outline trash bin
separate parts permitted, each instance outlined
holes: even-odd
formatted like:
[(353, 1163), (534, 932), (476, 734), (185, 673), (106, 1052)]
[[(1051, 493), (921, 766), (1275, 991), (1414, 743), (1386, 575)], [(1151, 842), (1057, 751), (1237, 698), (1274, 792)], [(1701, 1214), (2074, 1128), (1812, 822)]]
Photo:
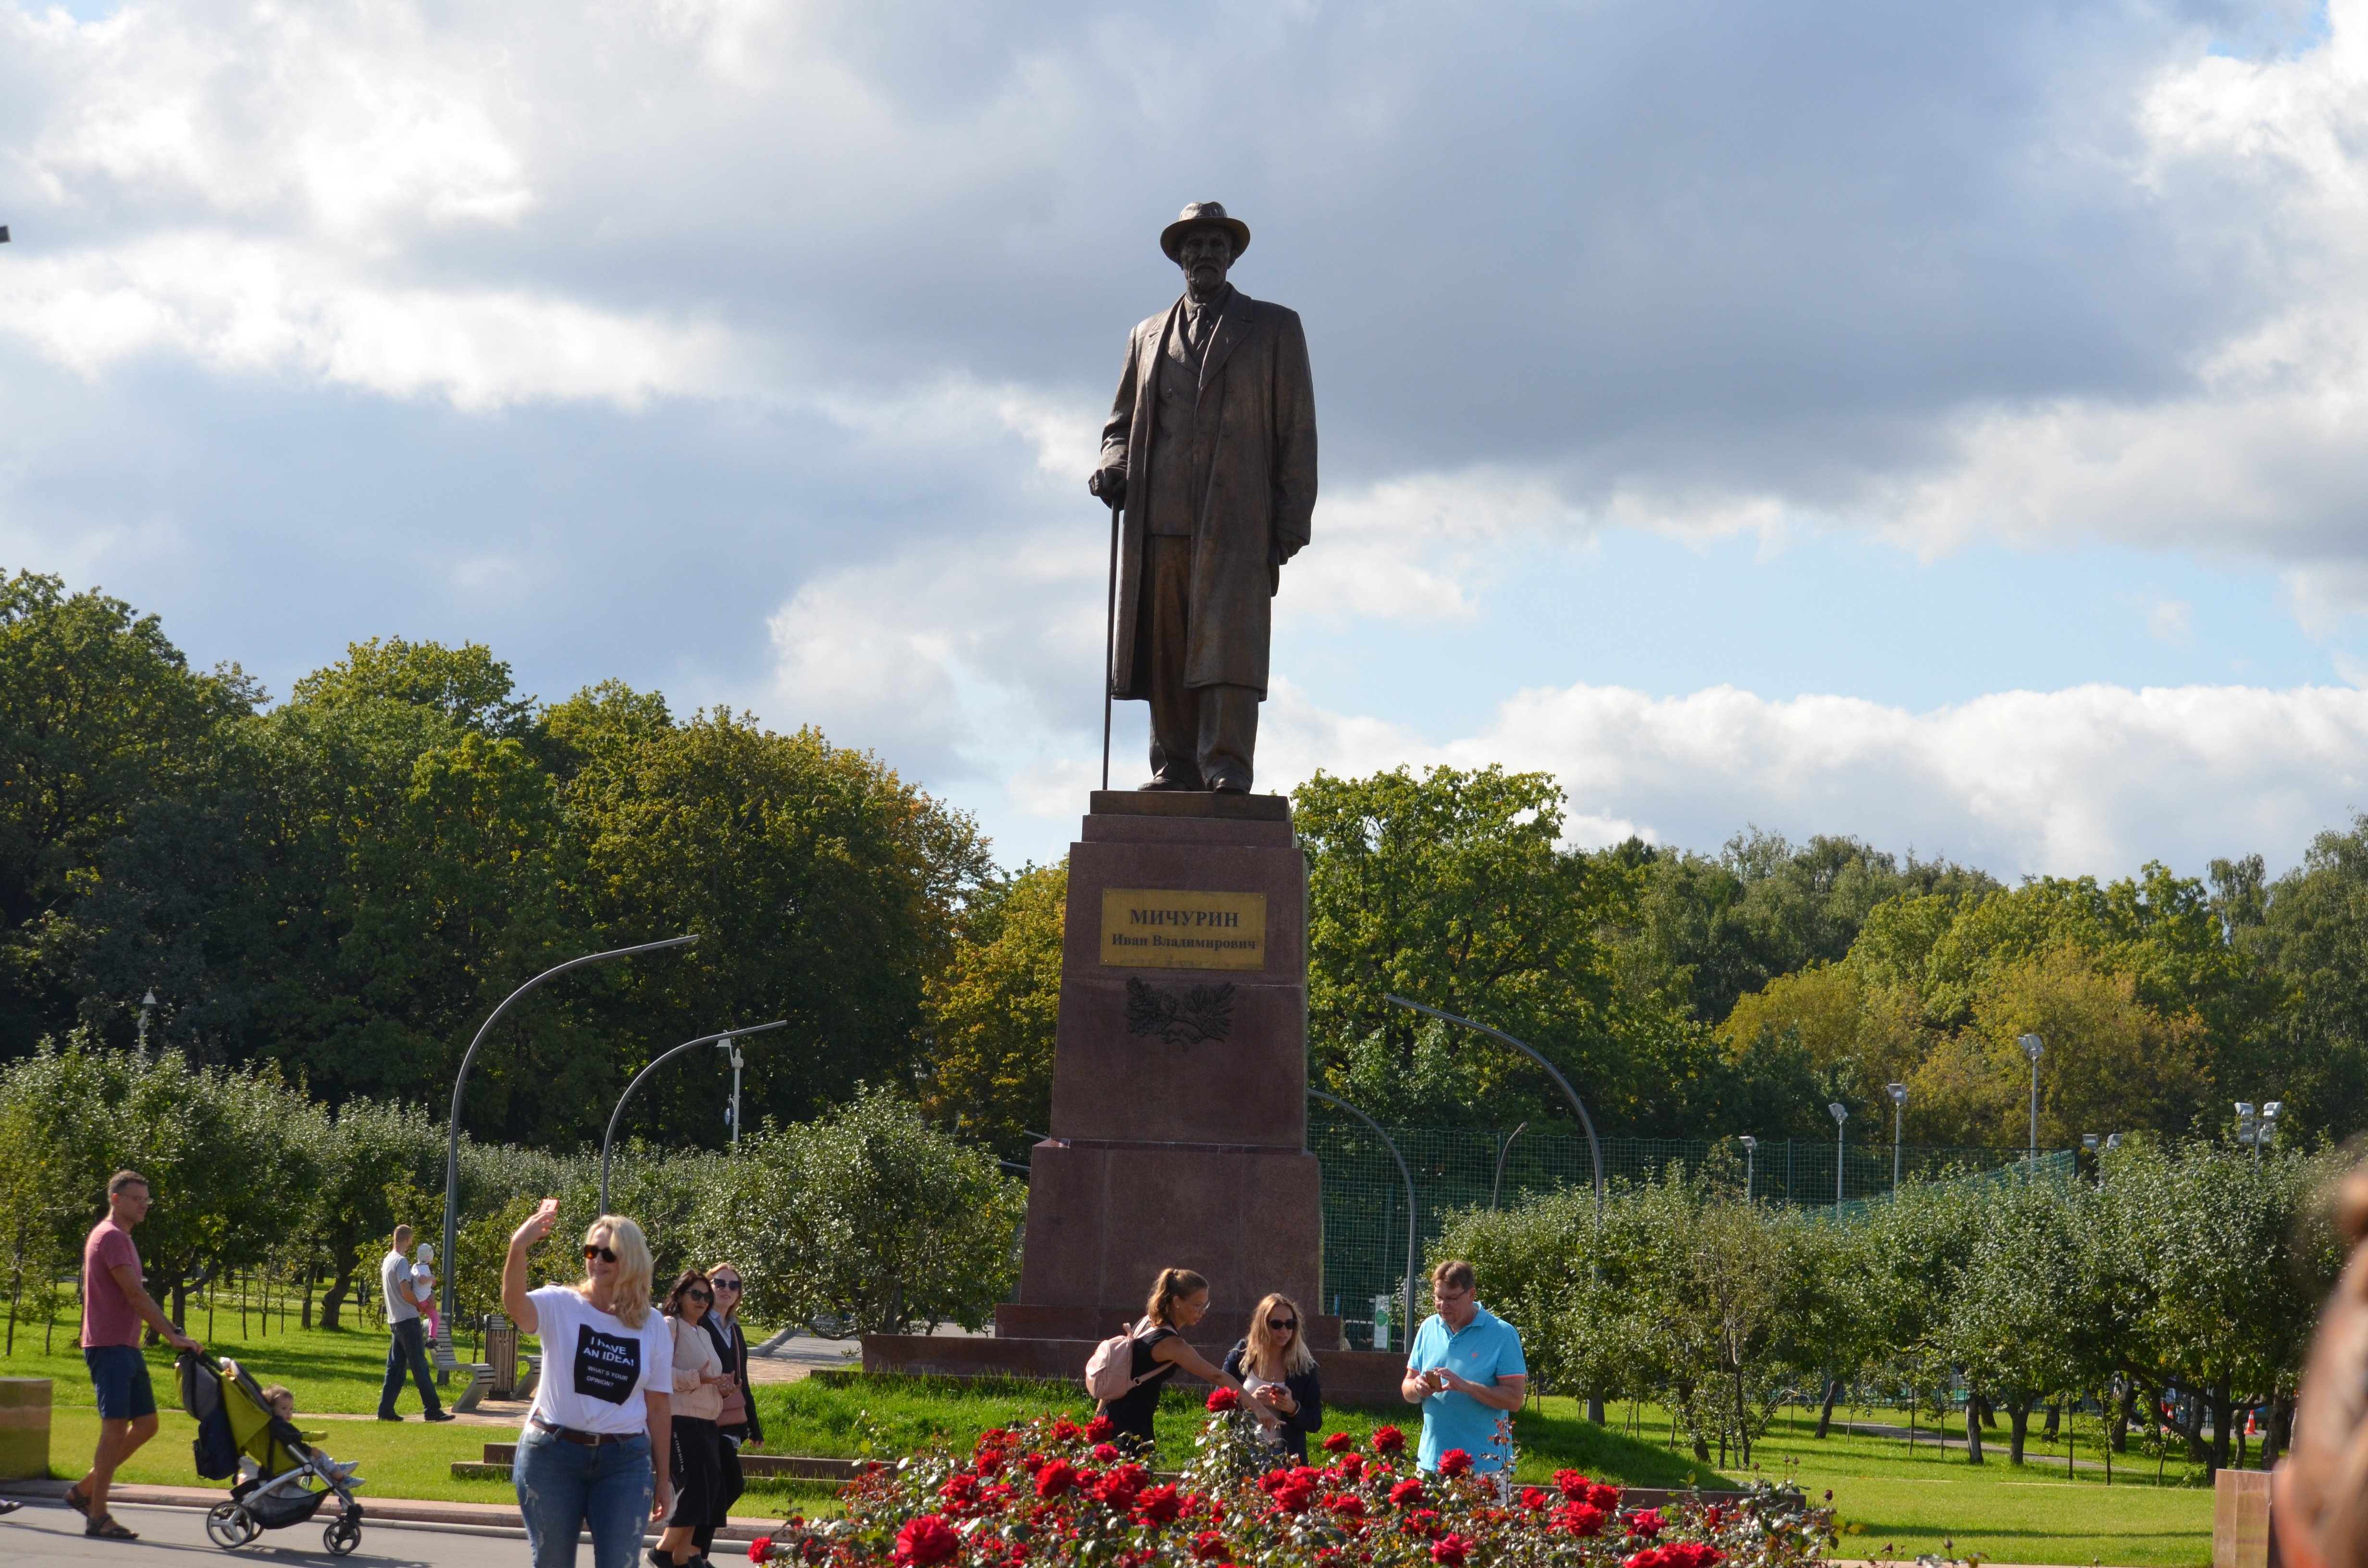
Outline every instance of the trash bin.
[(49, 1475), (52, 1395), (52, 1381), (45, 1378), (0, 1378), (0, 1479), (47, 1479)]
[(517, 1388), (517, 1356), (518, 1334), (516, 1325), (499, 1312), (487, 1316), (484, 1340), (485, 1358), (492, 1369), (491, 1398), (506, 1401), (515, 1398)]

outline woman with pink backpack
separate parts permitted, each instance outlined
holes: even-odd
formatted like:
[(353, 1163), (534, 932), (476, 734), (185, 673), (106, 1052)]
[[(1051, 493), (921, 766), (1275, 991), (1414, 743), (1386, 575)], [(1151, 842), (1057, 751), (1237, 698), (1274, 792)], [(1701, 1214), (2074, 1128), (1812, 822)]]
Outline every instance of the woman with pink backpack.
[(1209, 1284), (1203, 1277), (1192, 1270), (1170, 1267), (1160, 1270), (1146, 1303), (1144, 1317), (1130, 1330), (1098, 1346), (1087, 1367), (1087, 1390), (1098, 1399), (1097, 1414), (1108, 1416), (1119, 1436), (1130, 1439), (1146, 1457), (1156, 1443), (1153, 1420), (1161, 1390), (1179, 1369), (1208, 1382), (1241, 1391), (1237, 1379), (1203, 1358), (1182, 1335), (1201, 1322), (1209, 1308)]

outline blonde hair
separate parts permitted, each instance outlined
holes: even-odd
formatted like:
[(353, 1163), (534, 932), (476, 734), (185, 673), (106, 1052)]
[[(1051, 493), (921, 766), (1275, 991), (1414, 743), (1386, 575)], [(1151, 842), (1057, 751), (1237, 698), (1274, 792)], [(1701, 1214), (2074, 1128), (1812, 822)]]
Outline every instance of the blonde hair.
[[(1305, 1341), (1305, 1317), (1293, 1299), (1276, 1291), (1261, 1299), (1252, 1317), (1247, 1338), (1244, 1369), (1271, 1381), (1313, 1370), (1316, 1362)], [(1278, 1343), (1268, 1321), (1277, 1307), (1287, 1308), (1295, 1325), (1287, 1340)]]
[(1145, 1315), (1156, 1324), (1173, 1327), (1170, 1312), (1177, 1300), (1208, 1290), (1208, 1281), (1197, 1272), (1188, 1269), (1170, 1267), (1159, 1271), (1145, 1306)]
[(2274, 1471), (2280, 1536), (2303, 1538), (2285, 1549), (2288, 1562), (2305, 1561), (2314, 1551), (2323, 1568), (2368, 1568), (2368, 1165), (2343, 1177), (2334, 1195), (2333, 1222), (2351, 1255), (2322, 1313), (2294, 1407), (2292, 1452)]
[[(610, 1312), (627, 1327), (639, 1329), (647, 1322), (651, 1302), (653, 1259), (643, 1230), (631, 1219), (616, 1215), (602, 1215), (586, 1231), (586, 1245), (604, 1244), (616, 1254), (618, 1273)], [(588, 1298), (592, 1282), (587, 1272), (586, 1278), (575, 1288)]]

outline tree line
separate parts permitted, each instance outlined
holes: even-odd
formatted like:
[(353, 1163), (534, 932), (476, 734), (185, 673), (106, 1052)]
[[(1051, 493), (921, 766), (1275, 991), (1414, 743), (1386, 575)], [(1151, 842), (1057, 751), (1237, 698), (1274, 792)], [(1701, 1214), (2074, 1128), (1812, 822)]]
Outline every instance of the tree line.
[[(307, 1095), (270, 1062), (244, 1068), (196, 1063), (174, 1047), (108, 1049), (74, 1038), (0, 1067), (0, 1252), (8, 1268), (8, 1345), (21, 1317), (71, 1323), (74, 1267), (114, 1169), (135, 1168), (149, 1178), (156, 1201), (139, 1234), (148, 1286), (171, 1317), (186, 1326), (192, 1294), (233, 1275), (262, 1278), (283, 1301), (300, 1301), (302, 1326), (347, 1327), (356, 1300), (376, 1285), (376, 1261), (398, 1222), (441, 1245), (446, 1129), (420, 1108), (353, 1096), (334, 1108)], [(841, 1105), (803, 1123), (752, 1129), (736, 1156), (636, 1142), (615, 1152), (609, 1205), (643, 1225), (660, 1275), (727, 1257), (741, 1265), (755, 1321), (838, 1335), (982, 1324), (1016, 1277), (1025, 1189), (988, 1155), (926, 1125), (908, 1096), (866, 1085)], [(457, 1252), (438, 1267), (452, 1288), (456, 1322), (495, 1310), (508, 1234), (548, 1196), (561, 1199), (563, 1230), (578, 1232), (601, 1211), (598, 1152), (560, 1153), (461, 1139)], [(579, 1262), (564, 1246), (541, 1249), (535, 1265), (548, 1279), (575, 1278)]]
[(2319, 1307), (2344, 1262), (2324, 1198), (2348, 1160), (2327, 1152), (2263, 1153), (2196, 1141), (2169, 1145), (2150, 1139), (2107, 1153), (2075, 1180), (2002, 1171), (1981, 1182), (1919, 1181), (1842, 1214), (1747, 1201), (1735, 1164), (1724, 1159), (1613, 1190), (1599, 1218), (1591, 1190), (1565, 1189), (1505, 1211), (1464, 1210), (1431, 1248), (1475, 1263), (1491, 1309), (1520, 1325), (1532, 1371), (1558, 1392), (1664, 1403), (1701, 1459), (1744, 1463), (1782, 1404), (1821, 1404), (1820, 1437), (1843, 1393), (1901, 1410), (1903, 1423), (1953, 1424), (1970, 1462), (1985, 1462), (1985, 1428), (2003, 1415), (2009, 1462), (2022, 1464), (2035, 1415), (2052, 1440), (2065, 1411), (2084, 1403), (2104, 1415), (2098, 1457), (2169, 1444), (2212, 1468), (2229, 1464), (2247, 1410), (2266, 1413), (2259, 1462), (2268, 1465), (2290, 1437), (2296, 1382)]
[[(196, 672), (154, 618), (106, 595), (23, 573), (0, 585), (0, 1062), (71, 1036), (117, 1050), (147, 1037), (205, 1065), (272, 1067), (318, 1102), (439, 1108), (475, 1027), (513, 987), (552, 962), (609, 947), (696, 932), (697, 946), (569, 974), (512, 1010), (473, 1069), (462, 1125), (484, 1143), (569, 1152), (598, 1137), (625, 1080), (670, 1044), (737, 1023), (791, 1020), (748, 1046), (747, 1118), (801, 1124), (875, 1083), (910, 1091), (936, 1126), (1017, 1163), (1047, 1122), (1065, 882), (1063, 865), (998, 868), (973, 822), (869, 756), (720, 710), (677, 716), (662, 697), (606, 681), (553, 702), (523, 695), (490, 649), (387, 639), (359, 642), (276, 701), (235, 666)], [(1907, 1085), (1904, 1136), (1929, 1144), (2020, 1144), (2029, 1079), (2018, 1037), (2042, 1035), (2041, 1141), (2066, 1147), (2085, 1133), (2217, 1134), (2234, 1100), (2282, 1101), (2296, 1135), (2340, 1138), (2368, 1119), (2368, 824), (2326, 833), (2276, 880), (2258, 856), (2213, 862), (2198, 879), (2153, 863), (2123, 879), (2035, 878), (2009, 886), (1978, 869), (1821, 835), (1800, 845), (1751, 829), (1711, 854), (1632, 841), (1593, 851), (1563, 843), (1565, 800), (1549, 775), (1444, 768), (1310, 779), (1292, 797), (1310, 873), (1310, 1053), (1314, 1079), (1385, 1122), (1507, 1128), (1568, 1117), (1547, 1078), (1512, 1053), (1386, 1004), (1392, 991), (1511, 1030), (1557, 1063), (1609, 1132), (1679, 1137), (1831, 1135), (1826, 1105), (1845, 1105), (1852, 1141), (1887, 1141), (1892, 1082)], [(674, 1062), (638, 1094), (625, 1131), (686, 1149), (721, 1147), (727, 1072), (718, 1052)]]

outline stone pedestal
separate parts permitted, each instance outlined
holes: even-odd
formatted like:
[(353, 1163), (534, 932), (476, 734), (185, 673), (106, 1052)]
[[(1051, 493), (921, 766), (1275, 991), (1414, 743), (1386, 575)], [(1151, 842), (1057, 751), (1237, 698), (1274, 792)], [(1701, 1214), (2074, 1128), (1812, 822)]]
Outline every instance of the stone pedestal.
[[(1047, 1340), (1090, 1343), (1137, 1318), (1160, 1267), (1191, 1267), (1211, 1280), (1211, 1311), (1192, 1339), (1222, 1350), (1241, 1335), (1260, 1296), (1280, 1290), (1301, 1303), (1314, 1347), (1338, 1346), (1338, 1318), (1322, 1314), (1320, 1169), (1306, 1147), (1306, 869), (1283, 797), (1098, 790), (1071, 854), (1050, 1137), (1034, 1147), (1019, 1299), (997, 1310), (996, 1340), (1040, 1342), (1011, 1364), (1042, 1362)], [(883, 1340), (866, 1339), (866, 1365), (891, 1365), (899, 1354)], [(912, 1352), (942, 1359), (942, 1342)]]

